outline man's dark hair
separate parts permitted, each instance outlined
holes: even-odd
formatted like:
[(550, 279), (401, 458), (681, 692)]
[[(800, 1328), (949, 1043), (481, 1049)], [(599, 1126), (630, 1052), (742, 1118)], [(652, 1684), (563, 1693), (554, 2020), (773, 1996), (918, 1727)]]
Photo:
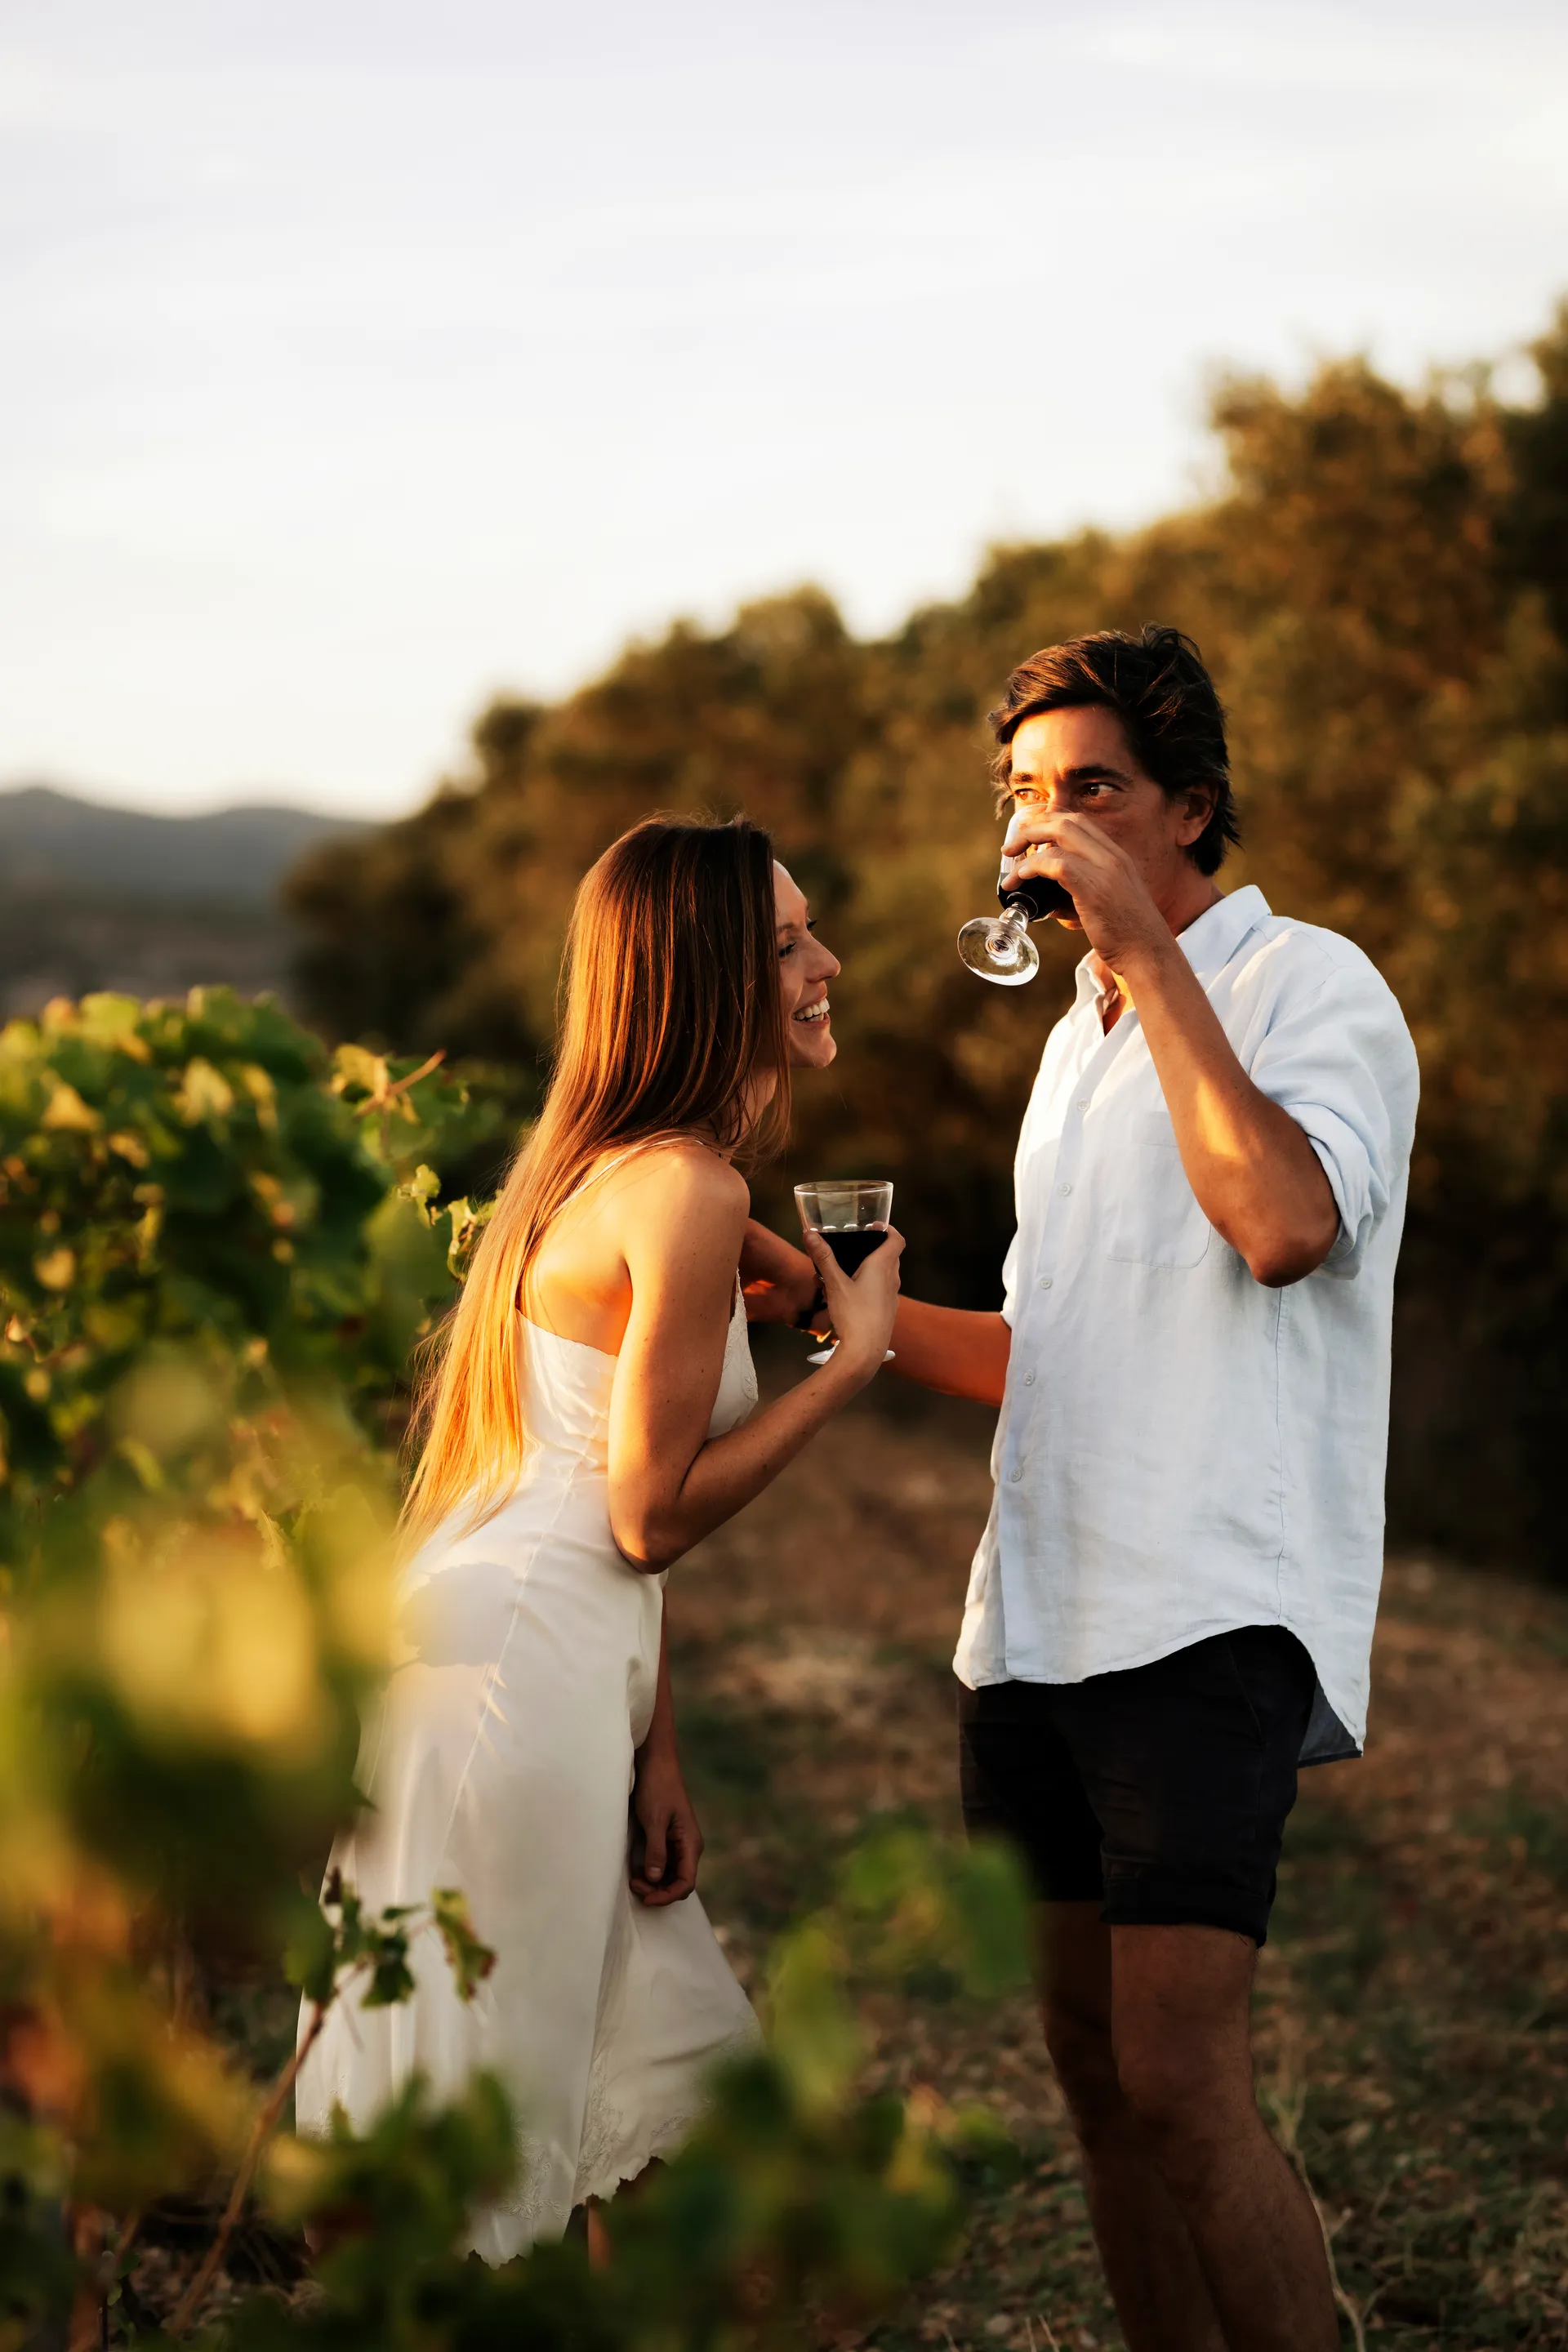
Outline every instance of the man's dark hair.
[(1136, 637), (1121, 631), (1100, 631), (1037, 651), (1012, 672), (1002, 702), (987, 715), (1000, 747), (992, 771), (1000, 794), (1011, 786), (1011, 741), (1018, 727), (1030, 717), (1058, 709), (1099, 705), (1117, 716), (1139, 765), (1173, 798), (1194, 786), (1214, 791), (1211, 818), (1186, 853), (1204, 875), (1213, 875), (1241, 834), (1230, 782), (1224, 711), (1194, 642), (1173, 627), (1150, 624)]

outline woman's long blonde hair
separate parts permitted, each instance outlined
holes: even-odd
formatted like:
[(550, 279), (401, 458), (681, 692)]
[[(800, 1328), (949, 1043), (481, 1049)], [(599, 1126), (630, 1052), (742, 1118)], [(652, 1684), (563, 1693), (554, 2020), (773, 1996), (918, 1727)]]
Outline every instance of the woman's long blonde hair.
[[(587, 873), (577, 893), (563, 964), (562, 1014), (556, 1066), (538, 1122), (513, 1160), (457, 1305), (430, 1346), (418, 1384), (414, 1428), (424, 1439), (405, 1508), (404, 1527), (417, 1538), (462, 1506), (470, 1527), (481, 1523), (512, 1488), (522, 1465), (527, 1438), (515, 1370), (516, 1314), (528, 1268), (556, 1213), (604, 1154), (679, 1133), (695, 1134), (749, 1162), (780, 1147), (788, 1129), (789, 1099), (770, 835), (749, 822), (652, 817), (621, 836)], [(757, 1108), (758, 1081), (772, 1074), (775, 1085)]]

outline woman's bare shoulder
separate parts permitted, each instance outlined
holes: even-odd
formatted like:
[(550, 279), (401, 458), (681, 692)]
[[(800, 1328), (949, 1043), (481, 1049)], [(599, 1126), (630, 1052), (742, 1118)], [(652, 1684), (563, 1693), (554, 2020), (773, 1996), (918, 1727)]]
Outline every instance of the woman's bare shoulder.
[(720, 1155), (695, 1143), (677, 1141), (638, 1153), (637, 1163), (615, 1176), (616, 1195), (606, 1205), (608, 1225), (637, 1289), (647, 1284), (652, 1297), (670, 1283), (694, 1297), (705, 1295), (710, 1280), (717, 1295), (733, 1285), (751, 1201), (744, 1179)]
[(750, 1209), (749, 1187), (741, 1173), (720, 1154), (691, 1139), (677, 1137), (644, 1147), (611, 1180), (616, 1200), (642, 1212), (653, 1204), (699, 1212), (726, 1221), (738, 1216), (742, 1223)]

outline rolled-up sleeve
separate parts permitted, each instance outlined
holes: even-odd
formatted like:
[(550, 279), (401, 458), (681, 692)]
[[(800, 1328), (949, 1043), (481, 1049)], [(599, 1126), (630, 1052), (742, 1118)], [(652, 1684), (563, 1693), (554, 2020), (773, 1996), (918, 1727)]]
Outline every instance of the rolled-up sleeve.
[(1345, 1278), (1358, 1272), (1369, 1240), (1390, 1204), (1395, 1172), (1408, 1160), (1419, 1080), (1415, 1049), (1396, 1000), (1371, 962), (1360, 958), (1355, 963), (1333, 966), (1317, 985), (1279, 1003), (1249, 1066), (1258, 1088), (1289, 1115), (1308, 1136), (1328, 1178), (1340, 1218), (1340, 1234), (1319, 1271)]

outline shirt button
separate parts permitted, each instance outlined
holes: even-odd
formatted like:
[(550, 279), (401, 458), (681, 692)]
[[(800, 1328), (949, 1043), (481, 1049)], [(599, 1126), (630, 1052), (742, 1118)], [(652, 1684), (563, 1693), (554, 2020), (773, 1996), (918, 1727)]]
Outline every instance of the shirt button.
[(1076, 1109), (1080, 1112), (1086, 1112), (1090, 1106), (1089, 1098), (1079, 1098), (1075, 1105)]
[(1059, 1195), (1065, 1197), (1071, 1193), (1072, 1188), (1070, 1182), (1064, 1182), (1058, 1185), (1058, 1190)]
[(1026, 1372), (1024, 1376), (1024, 1385), (1030, 1385), (1034, 1383), (1036, 1379), (1036, 1372), (1032, 1370)]
[(1011, 1483), (1019, 1483), (1024, 1475), (1022, 1466), (1015, 1466), (1009, 1475)]
[(1053, 1277), (1047, 1274), (1039, 1277), (1038, 1287), (1043, 1291), (1048, 1291), (1053, 1286)]

